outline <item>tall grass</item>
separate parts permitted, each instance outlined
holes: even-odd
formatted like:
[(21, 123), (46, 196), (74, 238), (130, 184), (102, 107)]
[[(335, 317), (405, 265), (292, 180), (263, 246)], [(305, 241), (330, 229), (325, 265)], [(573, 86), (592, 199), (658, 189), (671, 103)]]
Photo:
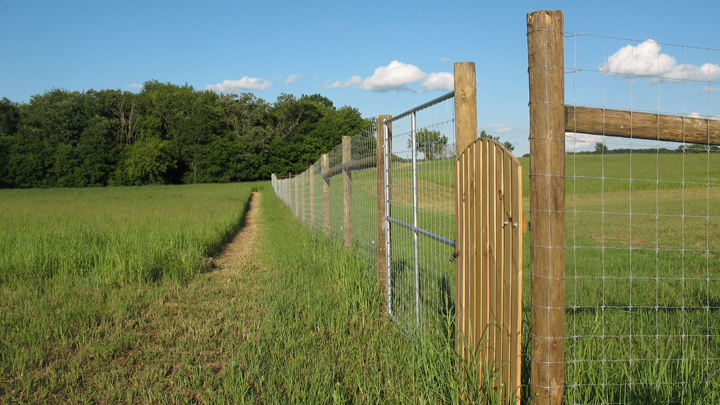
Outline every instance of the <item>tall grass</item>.
[(103, 284), (121, 284), (133, 281), (156, 281), (162, 279), (184, 280), (202, 270), (202, 258), (215, 254), (238, 228), (250, 193), (249, 185), (220, 186), (216, 185), (194, 185), (190, 186), (162, 186), (90, 189), (0, 190), (0, 222), (4, 230), (0, 234), (0, 285), (13, 281), (34, 283), (55, 278), (89, 277)]
[(140, 314), (154, 295), (165, 288), (154, 288), (158, 281), (181, 286), (208, 266), (207, 256), (216, 253), (240, 225), (252, 188), (252, 184), (232, 184), (127, 188), (19, 190), (0, 190), (0, 358), (0, 399), (18, 398), (33, 399), (51, 398), (58, 390), (64, 393), (82, 388), (88, 369), (76, 360), (76, 353), (89, 353), (90, 359), (108, 361), (131, 349), (135, 343), (129, 332), (139, 324)]

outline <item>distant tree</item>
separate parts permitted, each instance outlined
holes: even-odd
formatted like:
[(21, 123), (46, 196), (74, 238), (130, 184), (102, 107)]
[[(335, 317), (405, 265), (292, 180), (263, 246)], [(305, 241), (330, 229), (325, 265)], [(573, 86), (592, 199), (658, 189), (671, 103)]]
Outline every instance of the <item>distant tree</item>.
[[(444, 157), (444, 152), (447, 146), (448, 142), (447, 136), (443, 135), (437, 130), (422, 129), (416, 132), (417, 150), (424, 155), (424, 160), (436, 160)], [(408, 149), (412, 149), (412, 138), (408, 138)]]
[(157, 137), (144, 137), (135, 143), (126, 150), (127, 156), (116, 173), (115, 182), (120, 184), (127, 185), (165, 184), (167, 181), (167, 173), (169, 169), (175, 167), (176, 163), (173, 157), (172, 142), (160, 139)]
[(702, 144), (683, 144), (676, 149), (679, 151), (683, 151), (689, 153), (702, 153), (710, 151), (716, 151), (720, 150), (720, 147), (716, 146), (710, 146)]
[(0, 136), (14, 134), (17, 130), (20, 119), (20, 110), (19, 105), (3, 97), (0, 103)]
[(603, 143), (596, 143), (595, 146), (595, 153), (601, 154), (602, 153), (606, 153), (608, 150), (608, 146)]
[[(494, 140), (500, 142), (500, 140), (499, 136), (494, 136), (489, 134), (484, 130), (482, 130), (479, 138), (485, 138)], [(515, 150), (514, 146), (508, 141), (506, 141), (502, 143), (508, 150), (513, 151)]]

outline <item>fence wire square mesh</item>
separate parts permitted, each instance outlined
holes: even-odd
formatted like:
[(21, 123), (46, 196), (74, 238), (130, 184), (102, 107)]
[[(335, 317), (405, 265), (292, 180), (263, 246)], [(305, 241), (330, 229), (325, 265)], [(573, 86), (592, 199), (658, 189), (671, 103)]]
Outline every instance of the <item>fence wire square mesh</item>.
[[(569, 125), (566, 129), (566, 208), (565, 393), (568, 403), (640, 404), (655, 403), (720, 403), (720, 148), (711, 128), (720, 117), (717, 89), (720, 82), (719, 50), (578, 34), (565, 34), (565, 78), (566, 102), (574, 111), (587, 106), (601, 109), (602, 132), (596, 136), (580, 132)], [(626, 110), (631, 118), (628, 137), (611, 136), (610, 110)], [(682, 117), (681, 133), (674, 143), (667, 140), (661, 114)], [(708, 124), (704, 143), (688, 136), (694, 117)], [(657, 137), (640, 126), (644, 116), (656, 117), (649, 127)]]
[(440, 102), (392, 119), (392, 142), (387, 155), (390, 209), (387, 213), (392, 234), (389, 254), (388, 271), (392, 294), (389, 301), (389, 312), (404, 329), (410, 330), (420, 325), (428, 330), (439, 330), (454, 311), (455, 283), (455, 265), (450, 260), (454, 251), (455, 229), (454, 197), (456, 152), (455, 141), (454, 99), (450, 98)]
[[(280, 198), (288, 204), (294, 215), (307, 225), (341, 240), (367, 262), (369, 271), (382, 275), (385, 268), (385, 279), (378, 282), (388, 286), (386, 301), (388, 312), (406, 332), (416, 331), (421, 324), (425, 330), (439, 331), (454, 313), (455, 266), (450, 260), (454, 251), (455, 228), (454, 199), (455, 165), (454, 103), (451, 92), (406, 114), (391, 119), (384, 130), (383, 155), (379, 157), (377, 128), (369, 129), (344, 140), (302, 174), (283, 179), (273, 178), (273, 186)], [(378, 173), (378, 160), (386, 162)], [(377, 249), (382, 242), (386, 249)]]

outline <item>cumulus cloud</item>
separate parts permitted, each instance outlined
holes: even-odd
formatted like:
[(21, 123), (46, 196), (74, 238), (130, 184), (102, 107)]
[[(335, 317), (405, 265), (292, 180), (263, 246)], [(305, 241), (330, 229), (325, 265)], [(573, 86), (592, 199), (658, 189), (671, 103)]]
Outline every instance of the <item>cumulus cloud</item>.
[(286, 84), (293, 84), (297, 79), (301, 75), (297, 74), (291, 74), (293, 75), (289, 75), (287, 79), (285, 81)]
[(365, 90), (380, 92), (386, 92), (392, 90), (402, 91), (405, 90), (410, 90), (406, 85), (419, 82), (427, 78), (429, 75), (421, 71), (418, 67), (411, 64), (407, 64), (397, 61), (393, 61), (387, 66), (382, 66), (376, 69), (373, 75), (364, 80), (361, 87)]
[(205, 89), (223, 93), (233, 93), (242, 90), (263, 90), (268, 88), (272, 85), (271, 81), (245, 76), (238, 80), (225, 80), (221, 83), (213, 85), (207, 85)]
[(442, 90), (449, 91), (454, 89), (454, 76), (452, 73), (444, 72), (440, 72), (436, 73), (432, 73), (423, 81), (422, 86), (423, 86), (420, 92), (427, 92), (431, 91)]
[(127, 88), (138, 90), (142, 90), (144, 87), (144, 85), (142, 84), (135, 83), (128, 85)]
[(700, 66), (689, 64), (678, 64), (676, 59), (670, 55), (661, 53), (661, 46), (655, 40), (649, 39), (636, 46), (630, 45), (625, 46), (609, 57), (607, 61), (600, 67), (601, 71), (613, 74), (657, 77), (658, 79), (693, 80), (712, 80), (720, 78), (720, 66), (715, 64), (707, 63)]
[[(353, 87), (369, 91), (379, 92), (398, 91), (402, 91), (425, 92), (439, 90), (450, 90), (455, 86), (452, 73), (442, 72), (427, 74), (415, 65), (403, 63), (398, 61), (393, 61), (386, 66), (378, 67), (372, 75), (364, 79), (360, 76), (356, 75), (344, 81), (335, 81), (329, 80), (319, 86), (322, 88), (336, 88)], [(415, 89), (407, 86), (419, 83), (421, 84), (421, 89)]]
[(445, 62), (449, 61), (449, 59), (444, 57), (440, 59), (441, 62)]

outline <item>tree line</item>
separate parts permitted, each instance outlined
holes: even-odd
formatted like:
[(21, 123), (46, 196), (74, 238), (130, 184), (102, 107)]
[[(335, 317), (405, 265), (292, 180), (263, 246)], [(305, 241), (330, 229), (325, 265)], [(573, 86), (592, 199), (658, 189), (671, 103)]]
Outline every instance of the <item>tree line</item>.
[(148, 81), (139, 93), (117, 90), (90, 90), (83, 92), (54, 89), (32, 97), (28, 103), (16, 103), (4, 98), (0, 102), (0, 187), (72, 187), (249, 181), (268, 179), (271, 173), (282, 175), (301, 172), (340, 142), (343, 135), (353, 135), (371, 126), (373, 122), (363, 118), (356, 109), (349, 107), (336, 108), (330, 100), (318, 94), (298, 97), (281, 94), (273, 104), (249, 94), (219, 94), (209, 91), (197, 91), (192, 86)]

